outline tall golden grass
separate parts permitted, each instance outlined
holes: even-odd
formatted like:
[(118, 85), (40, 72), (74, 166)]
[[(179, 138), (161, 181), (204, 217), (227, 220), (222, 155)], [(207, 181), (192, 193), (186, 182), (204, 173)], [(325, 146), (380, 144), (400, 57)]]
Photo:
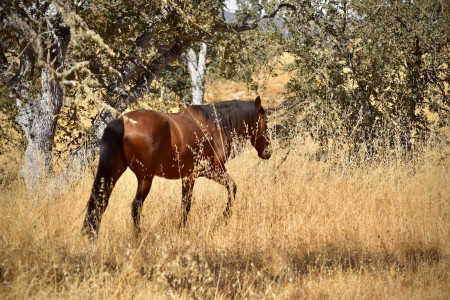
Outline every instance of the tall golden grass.
[[(117, 183), (102, 222), (98, 240), (92, 243), (79, 234), (94, 175), (92, 170), (50, 176), (33, 192), (27, 192), (19, 176), (4, 177), (0, 187), (0, 299), (27, 298), (206, 298), (347, 299), (363, 298), (372, 299), (448, 299), (450, 295), (450, 178), (449, 174), (450, 158), (448, 146), (425, 149), (410, 160), (394, 159), (356, 164), (346, 163), (331, 155), (327, 161), (310, 160), (313, 145), (295, 137), (291, 142), (289, 153), (275, 144), (273, 157), (267, 161), (260, 160), (251, 146), (244, 146), (226, 166), (239, 187), (231, 216), (227, 221), (221, 216), (226, 204), (226, 191), (221, 185), (200, 178), (195, 185), (193, 204), (186, 228), (180, 228), (181, 208), (181, 182), (156, 178), (143, 209), (142, 235), (136, 239), (132, 232), (131, 204), (137, 185), (134, 175), (128, 170)], [(12, 160), (4, 163), (19, 172)]]
[[(33, 298), (138, 298), (200, 298), (353, 299), (357, 298), (378, 299), (450, 299), (450, 150), (447, 144), (430, 146), (420, 150), (409, 160), (387, 153), (381, 161), (367, 161), (363, 153), (348, 160), (343, 150), (336, 149), (323, 160), (315, 161), (316, 146), (299, 136), (292, 139), (287, 147), (280, 147), (274, 139), (274, 154), (268, 162), (260, 160), (251, 146), (238, 147), (236, 156), (227, 163), (227, 168), (237, 184), (238, 190), (230, 219), (224, 220), (222, 216), (227, 197), (225, 188), (207, 179), (198, 179), (194, 191), (193, 205), (186, 228), (180, 228), (181, 210), (181, 182), (156, 178), (143, 208), (142, 235), (134, 238), (131, 217), (131, 205), (137, 186), (135, 176), (128, 170), (117, 183), (102, 222), (98, 240), (91, 242), (81, 235), (81, 227), (96, 169), (78, 170), (64, 169), (46, 178), (32, 193), (26, 190), (20, 175), (21, 156), (12, 151), (0, 157), (0, 299)], [(244, 84), (223, 81), (210, 84), (206, 97), (207, 102), (234, 99), (254, 99), (256, 94), (249, 92)], [(283, 87), (290, 76), (281, 73), (277, 78), (269, 78), (263, 100), (270, 99), (269, 106), (274, 107), (282, 100)]]

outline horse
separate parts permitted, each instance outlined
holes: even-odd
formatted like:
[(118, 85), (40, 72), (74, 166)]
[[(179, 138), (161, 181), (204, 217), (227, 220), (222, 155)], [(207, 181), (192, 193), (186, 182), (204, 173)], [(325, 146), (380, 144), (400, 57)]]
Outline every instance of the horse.
[(109, 198), (116, 183), (127, 168), (131, 169), (137, 177), (138, 185), (135, 197), (132, 203), (131, 210), (135, 234), (139, 235), (141, 213), (144, 201), (150, 191), (153, 179), (156, 176), (168, 179), (182, 179), (182, 208), (181, 225), (185, 227), (191, 206), (192, 193), (196, 178), (205, 177), (225, 186), (228, 191), (228, 200), (223, 216), (228, 217), (231, 212), (232, 202), (236, 194), (236, 184), (227, 172), (225, 163), (230, 155), (231, 144), (235, 137), (245, 137), (257, 151), (260, 158), (269, 159), (271, 155), (271, 147), (268, 131), (266, 110), (262, 107), (259, 95), (254, 101), (231, 100), (214, 104), (190, 106), (177, 113), (163, 113), (151, 110), (135, 110), (125, 114), (107, 124), (100, 142), (100, 154), (97, 171), (88, 203), (82, 230), (83, 233), (93, 238), (97, 237), (102, 216), (107, 207)]

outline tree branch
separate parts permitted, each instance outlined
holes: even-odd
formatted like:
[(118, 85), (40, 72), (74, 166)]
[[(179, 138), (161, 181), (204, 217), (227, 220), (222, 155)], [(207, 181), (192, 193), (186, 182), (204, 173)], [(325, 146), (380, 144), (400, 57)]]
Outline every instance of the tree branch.
[(174, 44), (170, 48), (166, 50), (159, 56), (146, 65), (146, 69), (139, 79), (137, 81), (135, 85), (131, 88), (129, 93), (119, 95), (113, 102), (112, 106), (118, 109), (119, 114), (126, 109), (129, 104), (134, 102), (137, 99), (149, 93), (151, 84), (156, 76), (163, 68), (169, 64), (178, 57), (180, 57), (191, 44), (191, 41), (187, 40), (183, 40), (177, 39)]
[(297, 10), (296, 6), (289, 4), (280, 4), (273, 12), (269, 14), (263, 15), (249, 23), (250, 24), (245, 24), (237, 26), (231, 26), (230, 24), (226, 23), (222, 23), (217, 25), (212, 28), (212, 32), (225, 32), (236, 33), (245, 31), (252, 30), (258, 27), (259, 22), (264, 19), (273, 18), (275, 17), (280, 9), (284, 7), (289, 8), (296, 12)]
[(159, 10), (154, 14), (154, 18), (148, 22), (146, 26), (138, 36), (135, 41), (135, 44), (128, 55), (123, 61), (119, 70), (120, 75), (114, 83), (110, 86), (109, 86), (108, 90), (111, 95), (116, 94), (122, 94), (125, 90), (125, 85), (127, 85), (131, 77), (137, 66), (143, 64), (141, 56), (148, 48), (153, 40), (153, 38), (158, 31), (159, 24), (165, 21), (169, 17), (173, 15), (173, 11), (169, 11), (167, 15), (165, 15)]
[(26, 45), (22, 52), (22, 53), (19, 58), (20, 60), (20, 64), (19, 69), (16, 75), (12, 77), (9, 81), (10, 86), (15, 86), (19, 84), (23, 85), (23, 80), (24, 82), (26, 77), (29, 77), (30, 81), (32, 78), (34, 68), (35, 60), (35, 54), (32, 48), (28, 45)]

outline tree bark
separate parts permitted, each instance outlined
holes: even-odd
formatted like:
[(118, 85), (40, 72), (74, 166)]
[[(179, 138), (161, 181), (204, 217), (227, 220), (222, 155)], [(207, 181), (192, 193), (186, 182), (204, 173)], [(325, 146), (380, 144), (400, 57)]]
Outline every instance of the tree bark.
[(51, 80), (48, 68), (44, 67), (41, 71), (41, 79), (42, 89), (40, 98), (35, 99), (32, 103), (27, 103), (17, 100), (17, 104), (19, 108), (19, 115), (16, 120), (23, 130), (25, 134), (28, 144), (25, 153), (25, 162), (21, 172), (28, 189), (33, 189), (44, 173), (51, 171), (51, 165), (53, 142), (58, 115), (62, 105), (63, 99), (63, 92), (57, 81)]
[[(57, 70), (62, 68), (70, 38), (70, 29), (58, 23), (57, 28), (49, 28), (53, 33), (53, 44), (49, 50), (50, 63), (41, 65), (41, 90), (40, 97), (33, 99), (25, 99), (16, 95), (16, 103), (18, 107), (18, 116), (15, 121), (21, 126), (28, 143), (25, 153), (25, 162), (21, 172), (26, 184), (27, 188), (32, 190), (40, 180), (44, 173), (52, 172), (52, 153), (55, 131), (58, 118), (63, 102), (64, 96), (64, 92), (57, 79), (53, 76), (52, 72), (58, 72)], [(29, 62), (23, 65), (29, 65)]]
[(204, 88), (205, 78), (206, 64), (207, 46), (205, 42), (202, 42), (201, 44), (199, 53), (197, 58), (197, 54), (193, 47), (189, 47), (186, 52), (184, 59), (188, 66), (189, 72), (191, 77), (192, 87), (192, 105), (202, 105), (204, 97)]

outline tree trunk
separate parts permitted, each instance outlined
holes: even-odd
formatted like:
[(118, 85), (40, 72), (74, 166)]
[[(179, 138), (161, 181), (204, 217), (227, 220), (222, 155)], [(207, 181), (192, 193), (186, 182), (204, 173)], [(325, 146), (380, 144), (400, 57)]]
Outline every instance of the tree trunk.
[(41, 66), (41, 92), (40, 97), (33, 99), (24, 99), (20, 97), (16, 97), (16, 103), (18, 107), (18, 116), (16, 120), (23, 130), (28, 143), (25, 153), (25, 162), (21, 172), (28, 189), (34, 189), (37, 184), (44, 174), (52, 171), (52, 151), (56, 126), (59, 114), (63, 103), (64, 93), (57, 79), (51, 74), (52, 70), (58, 70), (62, 68), (70, 38), (70, 28), (63, 26), (59, 23), (55, 28), (49, 28), (53, 34), (52, 45), (48, 50), (49, 54), (49, 61)]
[(41, 72), (41, 81), (42, 87), (41, 96), (30, 103), (23, 103), (19, 100), (16, 101), (19, 108), (19, 115), (16, 120), (23, 130), (25, 134), (28, 144), (25, 153), (25, 162), (21, 171), (27, 187), (32, 190), (45, 172), (51, 172), (52, 151), (56, 126), (58, 117), (63, 101), (63, 91), (56, 80), (51, 80), (48, 69), (44, 66)]
[(207, 47), (206, 43), (202, 42), (198, 56), (193, 48), (189, 47), (186, 52), (184, 60), (185, 60), (188, 66), (191, 78), (192, 84), (192, 105), (199, 105), (203, 104), (204, 94), (204, 82), (206, 67), (206, 63)]

